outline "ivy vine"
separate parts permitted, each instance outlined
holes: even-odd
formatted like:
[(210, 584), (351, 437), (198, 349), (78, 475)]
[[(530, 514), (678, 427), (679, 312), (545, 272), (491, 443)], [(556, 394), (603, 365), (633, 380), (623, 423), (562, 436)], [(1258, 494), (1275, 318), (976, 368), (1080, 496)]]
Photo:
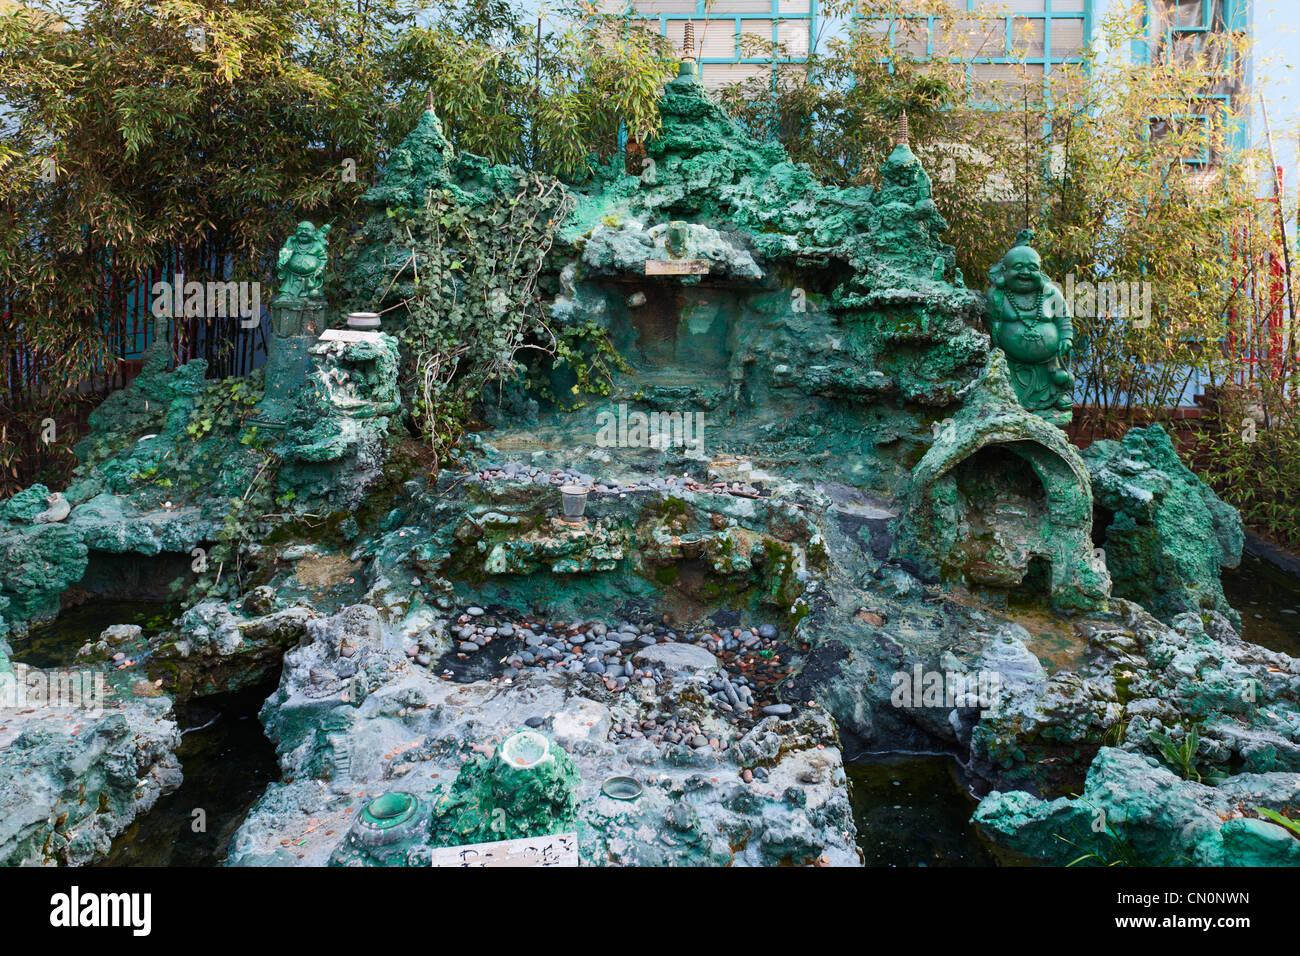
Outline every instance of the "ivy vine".
[(242, 594), (247, 588), (251, 544), (264, 538), (273, 526), (269, 522), (276, 510), (275, 487), (281, 459), (273, 453), (267, 452), (244, 494), (231, 497), (221, 526), (216, 532), (213, 546), (208, 551), (204, 560), (205, 566), (194, 583), (194, 592), (201, 597), (217, 597)]
[[(262, 396), (262, 389), (246, 378), (227, 378), (208, 386), (193, 409), (185, 429), (186, 435), (193, 441), (200, 441), (215, 432), (229, 432), (242, 425), (244, 420), (257, 406)], [(250, 444), (252, 439), (245, 441), (241, 440), (243, 444)]]
[(613, 385), (613, 376), (616, 371), (631, 372), (631, 367), (613, 345), (606, 329), (594, 320), (589, 320), (583, 324), (564, 328), (556, 334), (551, 371), (568, 371), (573, 376), (573, 384), (568, 388), (572, 398), (563, 400), (555, 394), (549, 376), (535, 373), (531, 385), (534, 391), (558, 405), (572, 411), (585, 405), (584, 395), (609, 396)]
[(526, 371), (518, 353), (528, 348), (553, 353), (557, 339), (547, 326), (538, 282), (561, 224), (573, 201), (560, 182), (521, 172), (511, 193), (481, 204), (466, 203), (449, 190), (429, 190), (423, 209), (388, 209), (389, 247), (405, 251), (390, 286), (402, 280), (411, 282), (405, 321), (398, 333), (404, 349), (403, 391), (410, 396), (414, 419), (440, 458), (460, 439), (474, 404), (489, 385), (512, 382)]

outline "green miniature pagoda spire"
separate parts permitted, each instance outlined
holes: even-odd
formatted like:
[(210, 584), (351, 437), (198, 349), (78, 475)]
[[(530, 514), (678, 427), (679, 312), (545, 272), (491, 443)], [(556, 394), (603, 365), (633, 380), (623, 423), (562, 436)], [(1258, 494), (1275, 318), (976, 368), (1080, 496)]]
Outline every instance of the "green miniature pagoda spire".
[(426, 103), (415, 128), (390, 155), (381, 183), (373, 186), (362, 195), (362, 201), (376, 208), (394, 207), (421, 208), (429, 190), (448, 188), (453, 181), (449, 168), (455, 153), (446, 137), (434, 106), (433, 94), (430, 90), (426, 96)]
[(683, 55), (679, 65), (678, 76), (666, 85), (665, 91), (672, 94), (692, 96), (703, 98), (707, 95), (699, 72), (698, 61), (694, 53), (694, 23), (688, 20), (685, 25), (685, 33), (683, 43)]

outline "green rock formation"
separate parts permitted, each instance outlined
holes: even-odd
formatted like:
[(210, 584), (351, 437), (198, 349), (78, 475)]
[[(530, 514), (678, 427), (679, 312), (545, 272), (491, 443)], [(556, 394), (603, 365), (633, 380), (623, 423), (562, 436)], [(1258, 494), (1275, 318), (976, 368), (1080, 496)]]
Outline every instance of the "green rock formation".
[(30, 622), (52, 618), (58, 613), (60, 597), (67, 588), (81, 579), (86, 569), (88, 550), (76, 528), (65, 525), (41, 525), (11, 530), (0, 538), (0, 592), (6, 603), (5, 617), (8, 627), (0, 631), (23, 628)]
[[(902, 492), (910, 469), (928, 446), (933, 416), (954, 411), (986, 362), (989, 338), (977, 329), (983, 298), (958, 281), (926, 173), (905, 143), (898, 146), (882, 166), (880, 187), (837, 188), (820, 185), (775, 142), (757, 142), (708, 97), (688, 62), (662, 99), (663, 134), (647, 146), (646, 168), (629, 172), (620, 156), (572, 191), (575, 207), (563, 219), (542, 287), (556, 293), (546, 308), (557, 332), (596, 327), (631, 364), (630, 372), (615, 374), (611, 401), (730, 419), (726, 436), (715, 439), (739, 450), (755, 442), (788, 449), (794, 457), (824, 452), (816, 467), (893, 494)], [(433, 111), (427, 111), (393, 157), (384, 179), (363, 197), (374, 210), (362, 230), (359, 252), (345, 266), (342, 290), (350, 301), (387, 310), (400, 330), (415, 278), (409, 239), (393, 235), (392, 221), (413, 217), (429, 195), (504, 217), (528, 179), (522, 171), (451, 151)], [(569, 421), (572, 432), (591, 427), (594, 407)]]
[(521, 731), (503, 740), (491, 757), (477, 756), (465, 763), (450, 789), (436, 791), (430, 798), (433, 806), (431, 827), (432, 845), (440, 847), (544, 835), (570, 830), (576, 825), (577, 791), (581, 783), (573, 758), (553, 741), (534, 731)]
[[(194, 548), (212, 551), (212, 542), (226, 535), (236, 549), (256, 544), (258, 516), (243, 515), (251, 492), (265, 478), (289, 517), (300, 511), (353, 509), (381, 475), (387, 455), (389, 421), (402, 408), (396, 388), (397, 346), (390, 336), (369, 333), (358, 341), (328, 341), (312, 345), (313, 374), (293, 388), (293, 418), (271, 453), (253, 415), (259, 411), (262, 374), (212, 383), (204, 382), (205, 362), (195, 361), (168, 372), (168, 349), (150, 348), (141, 373), (126, 388), (114, 393), (91, 414), (92, 433), (76, 447), (82, 461), (66, 494), (72, 512), (61, 522), (32, 523), (47, 507), (48, 488), (36, 484), (0, 507), (0, 634), (55, 617), (65, 590), (76, 585), (92, 593), (125, 593), (170, 600), (195, 579)], [(142, 559), (132, 568), (113, 559), (130, 554)]]
[(729, 416), (728, 435), (713, 440), (737, 449), (746, 448), (746, 421), (758, 423), (765, 445), (780, 444), (796, 454), (834, 450), (817, 462), (819, 470), (896, 493), (929, 441), (929, 419), (960, 402), (959, 393), (981, 372), (988, 350), (988, 338), (974, 327), (982, 299), (956, 280), (952, 249), (938, 238), (946, 227), (931, 198), (929, 177), (904, 143), (883, 163), (880, 187), (834, 188), (816, 183), (806, 166), (791, 164), (778, 142), (757, 142), (708, 97), (688, 61), (661, 100), (662, 136), (647, 146), (644, 169), (627, 171), (619, 157), (579, 189), (577, 206), (561, 232), (558, 259), (570, 248), (575, 256), (563, 267), (551, 317), (565, 327), (597, 322), (633, 367), (618, 379), (612, 398), (673, 411), (704, 410), (714, 419)]
[(981, 803), (974, 818), (1000, 841), (1025, 855), (1058, 865), (1072, 864), (1147, 866), (1300, 866), (1300, 841), (1278, 825), (1242, 812), (1260, 806), (1279, 811), (1295, 804), (1295, 774), (1239, 774), (1217, 787), (1181, 779), (1151, 758), (1111, 748), (1103, 748), (1091, 766), (1082, 796), (1045, 802), (1022, 792), (992, 792)]
[(331, 510), (355, 508), (380, 477), (388, 454), (388, 424), (403, 408), (397, 388), (398, 349), (396, 340), (383, 333), (330, 332), (327, 337), (309, 347), (312, 372), (295, 390), (297, 403), (290, 417), (290, 428), (276, 450), (284, 460), (278, 477), (281, 494), (292, 492), (300, 508), (324, 506)]
[(237, 691), (256, 683), (282, 659), (284, 652), (299, 642), (306, 634), (307, 623), (318, 615), (308, 607), (290, 607), (259, 615), (236, 614), (223, 602), (204, 601), (186, 610), (177, 623), (176, 630), (153, 638), (148, 666), (151, 678), (162, 680), (165, 691), (180, 699)]
[(75, 449), (82, 463), (97, 466), (69, 487), (67, 497), (75, 503), (92, 496), (134, 473), (143, 473), (156, 466), (167, 450), (165, 442), (152, 443), (164, 436), (178, 437), (184, 434), (192, 413), (205, 389), (206, 361), (196, 360), (169, 372), (171, 354), (164, 341), (148, 349), (143, 358), (141, 371), (126, 388), (111, 393), (89, 416), (90, 434)]
[[(187, 567), (191, 550), (211, 537), (226, 505), (225, 495), (242, 494), (256, 469), (256, 451), (234, 440), (242, 425), (237, 412), (255, 401), (256, 387), (240, 380), (208, 385), (203, 378), (207, 363), (197, 361), (168, 372), (169, 349), (156, 347), (146, 353), (143, 370), (127, 387), (112, 394), (90, 414), (91, 432), (75, 449), (81, 461), (64, 496), (72, 509), (61, 522), (31, 524), (37, 498), (45, 498), (44, 486), (32, 486), (5, 505), (0, 525), (0, 594), (9, 604), (3, 613), (11, 629), (21, 630), (57, 615), (62, 594), (71, 586), (80, 585), (91, 593), (152, 591), (155, 597), (172, 597), (168, 585)], [(114, 562), (117, 555), (137, 555), (135, 568)], [(92, 557), (106, 555), (107, 566), (93, 566)]]
[[(331, 300), (386, 311), (384, 334), (320, 329), (323, 251), (309, 249), (286, 275), (299, 317), (276, 314), (303, 365), (210, 384), (202, 362), (169, 371), (166, 349), (151, 349), (140, 377), (97, 409), (63, 518), (36, 485), (0, 507), (0, 630), (52, 617), (67, 599), (121, 591), (132, 569), (188, 600), (176, 628), (153, 639), (143, 665), (180, 698), (244, 688), (283, 662), (280, 684), (260, 714), (283, 772), (241, 826), (230, 859), (241, 864), (421, 865), (432, 847), (576, 830), (583, 864), (853, 864), (857, 859), (840, 745), (970, 752), (973, 770), (1002, 791), (979, 811), (990, 830), (1039, 857), (1057, 831), (1086, 822), (1081, 801), (1045, 802), (1088, 781), (1086, 801), (1127, 792), (1140, 813), (1124, 818), (1144, 860), (1284, 860), (1291, 849), (1253, 817), (1209, 823), (1230, 791), (1275, 807), (1275, 776), (1300, 771), (1295, 661), (1243, 643), (1229, 625), (1216, 575), (1241, 549), (1236, 516), (1185, 471), (1158, 429), (1077, 453), (1016, 379), (980, 327), (986, 301), (957, 275), (925, 171), (902, 136), (873, 187), (824, 187), (773, 142), (757, 142), (706, 95), (690, 60), (662, 97), (663, 132), (634, 171), (621, 156), (572, 188), (451, 150), (432, 110), (392, 155)], [(438, 217), (505, 234), (522, 204), (555, 229), (531, 254), (524, 325), (458, 308), (491, 297), (481, 275), (406, 227), (437, 233)], [(431, 399), (412, 386), (422, 347), (438, 361), (454, 351), (461, 382), (499, 360), (509, 366), (481, 411), (492, 430), (470, 434), (430, 477), (427, 457), (392, 425), (407, 406), (420, 422)], [(890, 685), (912, 672), (998, 677), (998, 700), (895, 703)], [(573, 394), (573, 355), (593, 356), (600, 342), (617, 349), (604, 399), (565, 412), (549, 395)], [(535, 362), (526, 391), (516, 366), (521, 337), (550, 332), (572, 363)], [(561, 521), (559, 485), (590, 488), (583, 518)], [(644, 787), (632, 802), (601, 795), (599, 781), (632, 774)], [(1159, 740), (1195, 750), (1174, 787)], [(621, 430), (632, 412), (668, 414), (630, 434)], [(58, 748), (38, 753), (43, 775), (67, 764)], [(668, 440), (689, 414), (698, 442)], [(412, 306), (433, 287), (449, 307)], [(23, 770), (0, 750), (0, 780)], [(196, 546), (209, 552), (206, 573), (188, 564)]]
[[(364, 193), (361, 199), (372, 211), (361, 227), (357, 251), (342, 264), (338, 293), (354, 307), (364, 306), (384, 313), (385, 325), (402, 326), (405, 308), (388, 309), (416, 298), (416, 270), (411, 268), (412, 255), (409, 240), (394, 241), (390, 223), (400, 215), (404, 221), (426, 205), (431, 196), (446, 196), (452, 203), (470, 208), (487, 207), (502, 213), (530, 182), (529, 174), (517, 167), (494, 165), (482, 157), (466, 153), (455, 154), (445, 136), (437, 115), (430, 109), (422, 113), (416, 127), (391, 154), (382, 180)], [(566, 191), (555, 182), (555, 203), (562, 203)]]
[(1092, 502), (1087, 470), (1063, 433), (1023, 407), (1012, 393), (1005, 359), (997, 353), (957, 414), (936, 427), (938, 437), (913, 471), (893, 550), (896, 557), (917, 562), (926, 573), (954, 582), (1003, 588), (1036, 587), (1061, 610), (1094, 610), (1103, 606), (1110, 587), (1105, 567), (1093, 558), (1091, 539)]
[(1184, 611), (1217, 610), (1237, 622), (1237, 613), (1227, 603), (1220, 584), (1220, 569), (1238, 566), (1243, 544), (1241, 517), (1183, 464), (1167, 433), (1157, 423), (1144, 429), (1130, 429), (1121, 441), (1099, 440), (1083, 452), (1101, 517), (1093, 532), (1102, 546), (1116, 595), (1139, 602), (1166, 622)]
[[(104, 709), (69, 710), (30, 705), (19, 715), (6, 708), (0, 733), (0, 808), (0, 866), (41, 865), (84, 865), (106, 855), (112, 839), (182, 780), (175, 752), (181, 737), (166, 697), (111, 703)], [(0, 698), (6, 688), (0, 675)]]
[(0, 507), (0, 521), (15, 524), (30, 524), (37, 515), (46, 509), (50, 491), (45, 485), (37, 483), (17, 493)]
[(1126, 613), (1118, 621), (1089, 623), (1086, 659), (1078, 666), (1005, 692), (996, 711), (983, 713), (973, 733), (970, 750), (976, 765), (1007, 783), (1015, 782), (1031, 791), (1059, 791), (1080, 777), (1100, 746), (1108, 744), (1171, 763), (1163, 742), (1194, 747), (1177, 768), (1191, 778), (1228, 779), (1235, 773), (1300, 773), (1300, 702), (1294, 689), (1300, 661), (1242, 641), (1225, 618), (1213, 612), (1181, 614), (1169, 628), (1136, 605), (1120, 601)]

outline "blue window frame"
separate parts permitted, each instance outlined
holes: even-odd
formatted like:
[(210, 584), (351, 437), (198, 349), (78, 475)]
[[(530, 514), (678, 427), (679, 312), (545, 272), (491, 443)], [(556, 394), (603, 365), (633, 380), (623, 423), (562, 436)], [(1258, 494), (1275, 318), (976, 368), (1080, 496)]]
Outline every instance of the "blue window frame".
[[(703, 78), (709, 80), (709, 65), (770, 65), (775, 69), (777, 65), (807, 62), (808, 52), (776, 58), (769, 56), (744, 56), (742, 48), (742, 36), (762, 36), (775, 44), (782, 41), (782, 23), (807, 23), (808, 51), (815, 41), (818, 17), (818, 0), (728, 0), (723, 11), (709, 9), (705, 0), (695, 0), (694, 10), (675, 10), (681, 7), (689, 7), (690, 3), (644, 1), (631, 4), (634, 17), (651, 22), (658, 21), (660, 34), (677, 40), (683, 32), (669, 25), (691, 21), (696, 24), (696, 53)], [(731, 39), (730, 55), (706, 54), (701, 48), (702, 38), (713, 35), (715, 29), (728, 27)], [(756, 22), (771, 24), (768, 34), (758, 34), (746, 25)], [(674, 8), (674, 13), (661, 10), (667, 6)]]
[[(1135, 62), (1150, 63), (1154, 54), (1150, 40), (1157, 3), (1166, 14), (1161, 48), (1173, 51), (1181, 38), (1196, 38), (1202, 41), (1213, 32), (1247, 32), (1250, 27), (1250, 0), (1200, 0), (1194, 3), (1179, 3), (1175, 0), (1147, 0), (1144, 21), (1144, 38), (1135, 42), (1132, 49)], [(1227, 132), (1225, 147), (1231, 151), (1246, 149), (1249, 137), (1248, 123), (1244, 111), (1232, 123)], [(1233, 105), (1231, 96), (1225, 93), (1207, 91), (1204, 100), (1215, 101), (1224, 109), (1230, 109)], [(1251, 84), (1251, 64), (1243, 61), (1240, 65), (1242, 89), (1249, 89)], [(1204, 167), (1211, 164), (1212, 158), (1207, 150), (1200, 156), (1186, 159), (1187, 164)], [(1179, 10), (1192, 16), (1177, 16)], [(1232, 56), (1240, 55), (1229, 51)]]

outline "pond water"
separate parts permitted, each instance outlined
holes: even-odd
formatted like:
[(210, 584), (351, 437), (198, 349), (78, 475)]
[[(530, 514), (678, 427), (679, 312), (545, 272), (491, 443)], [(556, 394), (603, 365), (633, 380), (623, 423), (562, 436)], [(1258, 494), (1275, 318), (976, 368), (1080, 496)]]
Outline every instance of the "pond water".
[(278, 683), (278, 673), (260, 685), (239, 693), (208, 696), (186, 707), (179, 716), (184, 735), (178, 752), (184, 775), (182, 786), (164, 798), (117, 837), (103, 866), (215, 866), (223, 863), (237, 828), (270, 782), (280, 779), (274, 748), (264, 733), (256, 712)]
[(862, 754), (851, 759), (846, 766), (859, 846), (867, 866), (933, 866), (964, 867), (1020, 865), (1027, 861), (993, 845), (969, 819), (979, 800), (972, 794), (962, 768), (955, 758), (946, 754)]
[(1270, 562), (1250, 554), (1243, 554), (1239, 568), (1222, 571), (1221, 581), (1228, 601), (1242, 616), (1242, 637), (1247, 641), (1300, 658), (1300, 580), (1288, 574)]
[(142, 627), (144, 638), (149, 638), (167, 629), (182, 609), (178, 606), (153, 602), (94, 600), (62, 611), (55, 621), (32, 628), (29, 635), (12, 640), (14, 660), (39, 668), (65, 667), (74, 664), (76, 651), (85, 644), (95, 642), (106, 628), (115, 624), (133, 624)]
[[(178, 708), (177, 720), (183, 734), (178, 754), (185, 779), (179, 789), (164, 798), (116, 838), (108, 858), (99, 865), (188, 866), (219, 865), (224, 859), (236, 829), (268, 784), (280, 777), (273, 746), (264, 734), (256, 713), (279, 682), (278, 668), (265, 681), (240, 693), (209, 696)], [(138, 624), (147, 638), (167, 629), (180, 608), (151, 602), (95, 600), (66, 610), (54, 621), (33, 629), (29, 636), (14, 641), (14, 659), (34, 667), (63, 667), (71, 665), (80, 646), (98, 639), (103, 630), (113, 624)], [(122, 648), (136, 657), (145, 644)]]
[[(991, 866), (1026, 865), (1032, 862), (993, 845), (969, 819), (978, 801), (960, 764), (949, 754), (861, 754), (846, 763), (859, 846), (867, 866)], [(1244, 639), (1300, 658), (1300, 581), (1265, 560), (1246, 553), (1239, 568), (1223, 571), (1222, 582), (1228, 601), (1241, 613)]]

